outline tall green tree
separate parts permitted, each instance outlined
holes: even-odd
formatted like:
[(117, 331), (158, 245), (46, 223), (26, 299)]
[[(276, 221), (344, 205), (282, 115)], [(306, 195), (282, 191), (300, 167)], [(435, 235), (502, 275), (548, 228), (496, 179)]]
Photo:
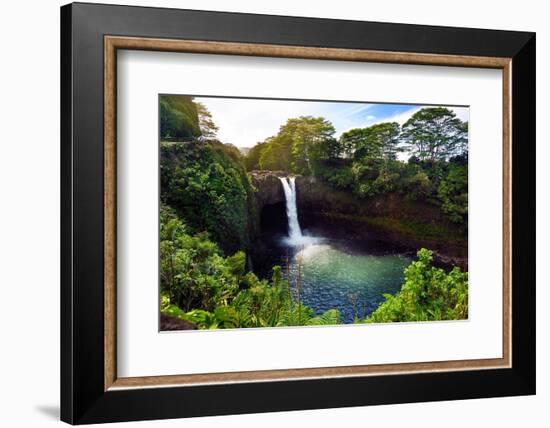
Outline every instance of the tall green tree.
[(416, 156), (421, 160), (428, 161), (445, 160), (452, 156), (461, 154), (467, 149), (468, 131), (468, 125), (457, 118), (455, 113), (447, 108), (443, 107), (431, 107), (422, 109), (417, 112), (403, 125), (401, 139), (410, 153)]
[(286, 123), (281, 126), (277, 135), (269, 138), (264, 142), (258, 162), (261, 169), (289, 171), (307, 175), (313, 174), (316, 164), (319, 160), (335, 158), (339, 157), (341, 152), (339, 141), (333, 137), (335, 130), (332, 124), (322, 117), (303, 116), (301, 117), (288, 119)]
[(333, 137), (335, 130), (331, 122), (321, 117), (302, 116), (298, 118), (289, 119), (286, 124), (282, 127), (279, 133), (282, 137), (288, 137), (292, 142), (292, 170), (298, 173), (308, 175), (313, 173), (315, 168), (315, 162), (321, 159), (325, 159), (336, 153), (335, 146), (335, 141)]
[(379, 159), (391, 160), (395, 159), (399, 150), (399, 142), (400, 128), (398, 123), (394, 122), (387, 122), (376, 124), (366, 128), (358, 128), (350, 130), (342, 134), (340, 138), (341, 146), (348, 157), (351, 157), (357, 160), (370, 159)]
[(203, 139), (211, 140), (217, 138), (217, 133), (219, 129), (214, 121), (211, 113), (203, 103), (197, 102), (195, 104), (197, 109), (199, 126), (201, 134)]
[(248, 172), (249, 171), (257, 169), (260, 169), (260, 158), (263, 150), (266, 146), (267, 142), (258, 143), (250, 149), (244, 159), (245, 166)]
[(262, 169), (277, 171), (290, 171), (292, 140), (285, 136), (277, 135), (277, 136), (268, 138), (265, 142), (260, 154), (258, 163), (261, 170)]

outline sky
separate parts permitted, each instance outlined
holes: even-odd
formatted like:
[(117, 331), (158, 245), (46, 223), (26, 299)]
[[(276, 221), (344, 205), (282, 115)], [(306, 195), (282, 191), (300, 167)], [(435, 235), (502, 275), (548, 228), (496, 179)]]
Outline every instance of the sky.
[[(315, 101), (299, 101), (260, 99), (194, 97), (195, 101), (203, 103), (211, 113), (215, 124), (219, 127), (218, 137), (221, 142), (232, 144), (238, 147), (251, 147), (271, 136), (275, 135), (287, 119), (306, 115), (323, 117), (332, 123), (336, 131), (335, 137), (339, 137), (342, 133), (354, 128), (361, 128), (382, 122), (397, 122), (402, 125), (412, 114), (426, 106), (420, 105), (362, 103)], [(463, 121), (469, 121), (469, 107), (448, 107)]]

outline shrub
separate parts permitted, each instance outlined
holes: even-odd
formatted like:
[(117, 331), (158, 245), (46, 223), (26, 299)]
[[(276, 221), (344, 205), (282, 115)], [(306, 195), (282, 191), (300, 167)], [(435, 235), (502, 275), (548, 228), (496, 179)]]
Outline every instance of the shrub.
[(418, 260), (411, 263), (405, 270), (405, 281), (400, 291), (396, 295), (384, 294), (386, 299), (364, 322), (370, 323), (391, 322), (416, 321), (455, 320), (468, 318), (468, 274), (455, 267), (448, 273), (441, 269), (432, 266), (433, 257), (432, 252), (426, 249), (420, 249), (417, 254)]
[(206, 234), (188, 235), (186, 226), (164, 206), (161, 212), (161, 244), (160, 261), (161, 295), (160, 310), (164, 314), (190, 322), (202, 329), (251, 327), (272, 327), (298, 325), (323, 325), (341, 323), (340, 314), (336, 309), (332, 309), (318, 316), (314, 316), (314, 311), (302, 303), (293, 300), (288, 282), (282, 279), (281, 268), (274, 265), (271, 282), (258, 279), (253, 273), (245, 271), (246, 256), (244, 252), (240, 251), (229, 257), (223, 257), (217, 245), (208, 239)]

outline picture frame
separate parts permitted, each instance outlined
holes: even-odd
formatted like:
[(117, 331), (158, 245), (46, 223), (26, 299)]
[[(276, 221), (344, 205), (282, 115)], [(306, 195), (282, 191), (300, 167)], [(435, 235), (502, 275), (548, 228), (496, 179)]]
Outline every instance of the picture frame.
[[(535, 394), (535, 37), (533, 33), (214, 12), (74, 3), (61, 7), (61, 420), (77, 424), (338, 407)], [(118, 378), (116, 360), (117, 344), (117, 150), (117, 50), (131, 50), (400, 64), (429, 65), (500, 69), (503, 74), (503, 220), (503, 287), (502, 358), (489, 359), (312, 368)]]

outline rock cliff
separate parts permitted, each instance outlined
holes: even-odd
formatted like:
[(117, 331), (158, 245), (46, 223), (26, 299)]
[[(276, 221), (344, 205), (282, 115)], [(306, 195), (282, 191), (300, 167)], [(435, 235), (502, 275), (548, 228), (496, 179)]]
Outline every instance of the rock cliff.
[[(296, 180), (298, 213), (300, 223), (303, 229), (308, 229), (315, 234), (356, 240), (373, 239), (390, 242), (399, 248), (413, 251), (423, 246), (433, 250), (437, 261), (447, 265), (457, 265), (467, 270), (467, 235), (461, 227), (449, 221), (437, 206), (427, 202), (410, 200), (404, 195), (394, 193), (379, 195), (371, 198), (361, 199), (350, 192), (336, 189), (316, 178), (298, 176)], [(254, 186), (257, 190), (255, 194), (257, 211), (259, 215), (268, 210), (285, 202), (284, 193), (279, 177), (289, 175), (284, 172), (260, 171), (252, 171), (250, 175)]]
[(249, 173), (252, 183), (256, 190), (255, 194), (257, 211), (259, 214), (266, 205), (271, 205), (283, 202), (285, 202), (285, 198), (283, 188), (279, 178), (288, 175), (286, 172), (261, 171), (252, 171)]

